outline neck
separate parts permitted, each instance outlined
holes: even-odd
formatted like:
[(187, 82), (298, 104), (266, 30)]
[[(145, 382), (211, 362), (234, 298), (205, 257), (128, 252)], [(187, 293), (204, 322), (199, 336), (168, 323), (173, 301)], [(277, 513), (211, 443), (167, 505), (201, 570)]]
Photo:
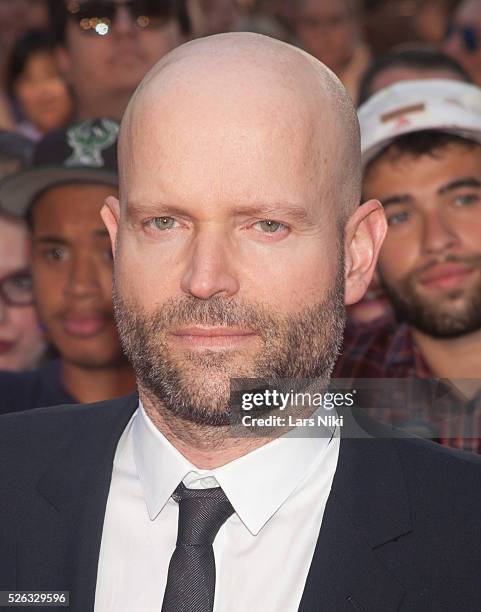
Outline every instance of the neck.
[(98, 96), (79, 98), (77, 102), (76, 117), (79, 121), (104, 117), (121, 120), (124, 112), (131, 97), (134, 91), (125, 91), (115, 92), (110, 96)]
[(205, 426), (190, 422), (175, 416), (165, 406), (139, 385), (139, 395), (146, 413), (157, 428), (182, 455), (191, 463), (200, 469), (214, 469), (241, 457), (270, 442), (273, 438), (253, 438), (231, 437), (229, 426)]
[(419, 347), (424, 358), (436, 377), (455, 379), (461, 378), (481, 379), (481, 360), (479, 356), (481, 352), (481, 330), (461, 337), (452, 339), (434, 338), (412, 328), (413, 338)]
[(87, 369), (70, 362), (64, 361), (62, 364), (62, 382), (66, 390), (81, 403), (91, 403), (123, 396), (135, 390), (135, 375), (130, 365), (126, 362), (105, 368)]

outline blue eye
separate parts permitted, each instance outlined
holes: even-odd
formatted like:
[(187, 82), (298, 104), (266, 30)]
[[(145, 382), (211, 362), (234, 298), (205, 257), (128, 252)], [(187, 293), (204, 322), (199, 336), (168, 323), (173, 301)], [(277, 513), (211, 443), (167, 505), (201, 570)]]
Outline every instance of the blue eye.
[(150, 222), (154, 227), (156, 229), (161, 230), (165, 230), (172, 229), (172, 228), (176, 222), (174, 218), (170, 217), (154, 217)]
[(271, 220), (265, 220), (255, 223), (263, 232), (268, 233), (275, 233), (281, 230), (286, 228), (286, 226), (279, 222)]
[(403, 223), (407, 220), (409, 215), (406, 211), (401, 211), (403, 212), (394, 213), (390, 215), (387, 215), (387, 221), (389, 226), (397, 225)]
[(475, 204), (479, 202), (479, 196), (476, 194), (467, 194), (463, 195), (460, 195), (456, 197), (454, 201), (455, 205), (460, 207), (469, 206), (473, 204)]

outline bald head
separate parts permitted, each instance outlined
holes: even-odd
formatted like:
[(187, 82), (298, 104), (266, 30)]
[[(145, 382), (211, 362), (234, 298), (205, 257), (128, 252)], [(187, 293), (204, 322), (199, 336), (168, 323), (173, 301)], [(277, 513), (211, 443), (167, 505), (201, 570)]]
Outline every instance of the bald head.
[(261, 153), (263, 162), (274, 164), (279, 153), (288, 158), (287, 162), (294, 181), (306, 181), (310, 197), (317, 198), (319, 204), (330, 204), (335, 212), (342, 213), (360, 204), (360, 152), (358, 124), (354, 108), (342, 85), (332, 72), (311, 56), (292, 46), (264, 36), (247, 33), (231, 33), (195, 40), (178, 48), (165, 57), (147, 74), (131, 100), (122, 122), (119, 159), (121, 174), (121, 196), (125, 201), (127, 185), (134, 178), (146, 152), (161, 164), (175, 163), (171, 170), (179, 181), (186, 180), (192, 161), (208, 163), (218, 156), (214, 164), (217, 173), (208, 172), (211, 178), (231, 180), (235, 178), (236, 170), (254, 172), (260, 161), (255, 155), (245, 156), (245, 147), (253, 153)]
[(379, 202), (360, 205), (360, 150), (358, 124), (352, 104), (336, 77), (313, 57), (280, 42), (255, 34), (227, 34), (194, 41), (169, 54), (146, 76), (130, 103), (121, 127), (120, 148), (121, 203), (110, 197), (102, 211), (113, 244), (116, 313), (123, 345), (137, 372), (143, 404), (158, 399), (158, 414), (190, 421), (205, 427), (228, 424), (230, 378), (325, 378), (332, 369), (342, 337), (345, 304), (359, 299), (369, 280), (383, 231)]

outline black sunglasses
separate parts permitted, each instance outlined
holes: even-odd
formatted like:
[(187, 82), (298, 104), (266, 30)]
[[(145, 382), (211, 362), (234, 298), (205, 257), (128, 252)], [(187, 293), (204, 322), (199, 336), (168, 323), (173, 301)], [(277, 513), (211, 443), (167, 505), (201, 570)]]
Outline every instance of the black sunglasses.
[(82, 30), (95, 33), (101, 36), (109, 34), (117, 12), (120, 7), (125, 7), (129, 12), (134, 23), (141, 29), (163, 26), (173, 16), (172, 3), (158, 0), (125, 0), (118, 2), (111, 0), (68, 0), (65, 6), (70, 17), (75, 20)]
[(462, 26), (458, 26), (454, 24), (450, 24), (447, 29), (445, 38), (448, 39), (455, 35), (460, 35), (464, 50), (469, 53), (474, 53), (480, 48), (480, 31), (476, 28), (468, 25)]

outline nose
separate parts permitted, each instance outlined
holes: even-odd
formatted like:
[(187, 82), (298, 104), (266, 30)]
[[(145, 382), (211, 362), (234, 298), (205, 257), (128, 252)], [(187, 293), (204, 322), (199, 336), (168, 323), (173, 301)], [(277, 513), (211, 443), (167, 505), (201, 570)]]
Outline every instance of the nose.
[(453, 224), (443, 217), (438, 211), (434, 211), (425, 218), (423, 229), (423, 249), (427, 255), (438, 255), (450, 250), (457, 246), (459, 242), (458, 237)]
[(65, 294), (70, 297), (73, 297), (77, 299), (86, 298), (94, 296), (98, 293), (99, 289), (98, 279), (96, 273), (95, 263), (88, 253), (73, 258), (65, 288)]
[(121, 35), (126, 35), (130, 34), (134, 32), (136, 28), (134, 20), (129, 10), (125, 5), (118, 3), (116, 13), (113, 23), (113, 30), (116, 34)]
[(228, 254), (227, 246), (221, 236), (215, 235), (213, 231), (199, 232), (192, 245), (189, 259), (181, 280), (181, 289), (186, 293), (200, 299), (207, 299), (217, 296), (231, 297), (239, 291), (239, 282), (230, 262), (231, 258)]

